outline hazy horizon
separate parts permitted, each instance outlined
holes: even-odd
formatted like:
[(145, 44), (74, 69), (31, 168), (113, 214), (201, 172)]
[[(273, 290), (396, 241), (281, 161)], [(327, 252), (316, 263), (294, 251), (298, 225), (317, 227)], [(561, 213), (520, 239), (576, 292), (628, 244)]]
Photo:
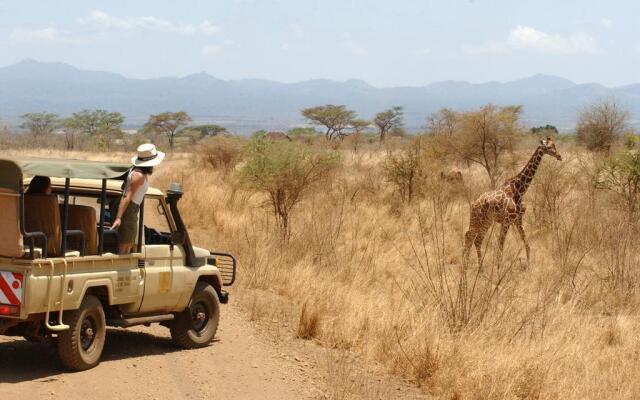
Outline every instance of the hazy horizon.
[(343, 2), (335, 0), (299, 2), (288, 0), (228, 0), (217, 4), (193, 1), (180, 3), (141, 1), (133, 3), (72, 0), (61, 7), (57, 4), (32, 1), (14, 2), (0, 0), (0, 65), (10, 65), (27, 58), (50, 62), (63, 62), (84, 70), (109, 71), (131, 78), (148, 79), (171, 76), (183, 76), (203, 71), (222, 80), (261, 79), (290, 83), (313, 79), (345, 80), (360, 79), (376, 87), (421, 86), (434, 82), (453, 80), (473, 83), (511, 81), (537, 74), (560, 76), (580, 84), (594, 82), (613, 87), (639, 82), (640, 47), (635, 40), (638, 32), (634, 15), (640, 14), (640, 4), (632, 1), (603, 2), (570, 0), (559, 4), (550, 0), (523, 3), (500, 0), (489, 3), (482, 0), (442, 2), (432, 1), (418, 2), (402, 1), (392, 4), (380, 0)]
[(564, 76), (542, 73), (534, 73), (530, 75), (522, 76), (507, 80), (492, 80), (478, 81), (449, 79), (427, 82), (421, 85), (378, 86), (358, 77), (352, 77), (341, 80), (320, 77), (288, 82), (258, 77), (250, 77), (234, 79), (224, 79), (207, 71), (195, 71), (179, 75), (169, 75), (145, 77), (135, 77), (113, 71), (96, 69), (84, 69), (72, 64), (61, 61), (47, 61), (41, 60), (31, 57), (27, 57), (14, 63), (1, 65), (0, 68), (10, 67), (22, 63), (34, 62), (40, 64), (60, 64), (72, 67), (84, 72), (99, 72), (115, 74), (128, 79), (145, 80), (149, 80), (173, 78), (180, 79), (204, 73), (214, 78), (226, 81), (249, 81), (253, 80), (260, 81), (268, 81), (278, 83), (289, 84), (302, 83), (308, 81), (321, 81), (323, 80), (344, 83), (351, 81), (362, 81), (375, 88), (381, 89), (407, 87), (417, 87), (446, 82), (468, 83), (476, 85), (481, 84), (499, 83), (502, 84), (538, 77), (545, 77), (563, 79), (570, 81), (578, 85), (587, 84), (599, 84), (603, 86), (612, 88), (622, 86), (637, 84), (640, 82), (630, 82), (626, 84), (615, 86), (610, 86), (596, 81), (582, 82), (576, 81)]

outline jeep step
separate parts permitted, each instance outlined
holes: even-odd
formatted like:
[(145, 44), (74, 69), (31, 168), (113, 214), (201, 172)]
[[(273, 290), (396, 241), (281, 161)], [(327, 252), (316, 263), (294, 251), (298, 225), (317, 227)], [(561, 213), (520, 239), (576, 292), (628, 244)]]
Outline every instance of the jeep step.
[(163, 315), (158, 315), (142, 317), (138, 317), (123, 319), (111, 319), (107, 321), (107, 325), (111, 326), (118, 327), (126, 328), (139, 325), (148, 325), (152, 323), (155, 323), (173, 320), (175, 316), (172, 314), (167, 314)]

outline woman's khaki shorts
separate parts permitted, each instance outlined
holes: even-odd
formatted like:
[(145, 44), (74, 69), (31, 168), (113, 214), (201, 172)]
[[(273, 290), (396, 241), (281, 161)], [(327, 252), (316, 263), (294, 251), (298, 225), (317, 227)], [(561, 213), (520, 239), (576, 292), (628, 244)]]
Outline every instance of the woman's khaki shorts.
[(132, 202), (130, 202), (122, 217), (120, 227), (118, 228), (119, 240), (120, 244), (132, 244), (136, 243), (137, 239), (138, 227), (138, 214), (140, 209), (139, 205)]

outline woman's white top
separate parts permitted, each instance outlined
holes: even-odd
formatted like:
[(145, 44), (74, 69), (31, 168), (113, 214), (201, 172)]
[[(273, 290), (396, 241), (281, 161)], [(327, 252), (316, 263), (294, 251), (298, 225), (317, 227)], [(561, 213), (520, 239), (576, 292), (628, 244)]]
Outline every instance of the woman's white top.
[[(133, 193), (131, 201), (138, 205), (141, 204), (147, 191), (149, 187), (149, 183), (146, 174), (143, 174), (144, 179), (144, 183), (137, 189), (135, 193)], [(132, 178), (132, 174), (134, 170), (133, 168), (129, 173), (127, 177), (124, 192), (125, 193), (128, 191), (131, 184)]]

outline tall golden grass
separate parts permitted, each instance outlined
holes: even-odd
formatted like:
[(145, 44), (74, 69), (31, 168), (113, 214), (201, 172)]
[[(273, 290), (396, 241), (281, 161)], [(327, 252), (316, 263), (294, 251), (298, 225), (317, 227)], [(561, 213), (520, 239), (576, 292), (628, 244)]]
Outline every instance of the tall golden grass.
[[(172, 181), (182, 182), (186, 193), (180, 207), (198, 245), (235, 252), (240, 262), (237, 296), (253, 319), (281, 319), (292, 337), (311, 339), (326, 347), (351, 350), (412, 381), (439, 399), (632, 399), (640, 397), (640, 328), (636, 311), (640, 304), (638, 267), (640, 248), (635, 244), (640, 225), (609, 193), (592, 188), (594, 157), (580, 148), (557, 146), (565, 161), (545, 158), (525, 199), (529, 208), (524, 220), (532, 250), (532, 260), (528, 266), (522, 245), (516, 233), (510, 231), (501, 265), (494, 263), (496, 233), (485, 240), (485, 268), (480, 272), (475, 264), (462, 268), (462, 243), (468, 222), (469, 202), (490, 185), (481, 170), (463, 165), (438, 165), (444, 171), (459, 169), (464, 175), (464, 191), (447, 191), (447, 180), (420, 189), (423, 196), (409, 205), (403, 205), (383, 174), (384, 149), (343, 150), (344, 165), (328, 185), (306, 197), (294, 212), (290, 240), (283, 243), (271, 211), (264, 209), (264, 197), (243, 189), (235, 173), (198, 164), (194, 157), (176, 155), (159, 168), (152, 178), (155, 186), (164, 188)], [(517, 172), (534, 150), (533, 146), (514, 155), (515, 161), (506, 172)]]

